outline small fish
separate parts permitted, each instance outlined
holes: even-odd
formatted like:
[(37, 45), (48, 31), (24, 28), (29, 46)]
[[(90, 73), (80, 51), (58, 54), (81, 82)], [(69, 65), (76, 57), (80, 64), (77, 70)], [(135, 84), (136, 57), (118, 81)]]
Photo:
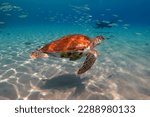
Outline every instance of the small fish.
[(123, 27), (124, 29), (128, 29), (128, 27)]
[(142, 33), (136, 32), (135, 34), (140, 36), (141, 34), (142, 36)]
[(5, 24), (5, 22), (0, 22), (0, 26), (1, 25)]
[(123, 22), (123, 20), (118, 20), (118, 22)]
[(91, 9), (87, 6), (89, 5), (79, 6), (74, 6), (70, 5), (71, 7), (77, 10), (84, 11), (89, 11)]
[(108, 25), (112, 26), (118, 26), (118, 24), (114, 23)]
[(87, 16), (90, 18), (93, 16), (91, 15)]
[(123, 26), (127, 27), (131, 25), (129, 24), (124, 24)]
[(114, 17), (118, 17), (118, 15), (114, 14), (113, 15)]
[(6, 16), (11, 16), (11, 14), (6, 14)]
[(101, 21), (105, 23), (110, 23), (110, 21), (105, 20)]
[(5, 2), (0, 4), (3, 6), (8, 5), (11, 3)]
[(29, 15), (20, 15), (17, 17), (21, 18), (25, 18)]

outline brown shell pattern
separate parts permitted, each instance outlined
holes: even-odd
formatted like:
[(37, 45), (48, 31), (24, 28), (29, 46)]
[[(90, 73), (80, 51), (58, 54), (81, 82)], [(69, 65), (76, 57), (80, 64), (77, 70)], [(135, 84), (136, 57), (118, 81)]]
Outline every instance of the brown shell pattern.
[(75, 35), (68, 35), (61, 38), (57, 40), (45, 45), (45, 46), (40, 49), (42, 52), (48, 52), (46, 53), (55, 52), (64, 52), (73, 51), (82, 50), (86, 48), (90, 45), (91, 39), (90, 41), (89, 37), (83, 35), (77, 34), (73, 34)]

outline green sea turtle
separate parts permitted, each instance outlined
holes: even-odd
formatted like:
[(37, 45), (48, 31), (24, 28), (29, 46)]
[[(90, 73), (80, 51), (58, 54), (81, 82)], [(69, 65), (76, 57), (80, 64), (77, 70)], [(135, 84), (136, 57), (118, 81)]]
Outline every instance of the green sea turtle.
[(69, 58), (71, 60), (75, 60), (79, 59), (83, 56), (85, 55), (86, 57), (86, 59), (77, 72), (77, 74), (81, 74), (85, 72), (90, 69), (96, 60), (96, 59), (98, 55), (97, 51), (94, 48), (96, 45), (101, 43), (104, 39), (104, 37), (102, 36), (97, 36), (96, 38), (92, 39), (84, 35), (78, 34), (72, 34), (74, 35), (70, 35), (64, 36), (57, 40), (51, 42), (47, 44), (41, 48), (31, 53), (30, 57), (34, 59), (37, 58), (44, 58), (50, 56), (48, 55), (56, 56), (56, 55), (61, 58)]

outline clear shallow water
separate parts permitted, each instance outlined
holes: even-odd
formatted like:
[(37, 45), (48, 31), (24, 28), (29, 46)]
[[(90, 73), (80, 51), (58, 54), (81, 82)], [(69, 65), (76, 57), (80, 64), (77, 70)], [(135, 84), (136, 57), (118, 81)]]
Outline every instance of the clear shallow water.
[[(86, 17), (80, 18), (87, 13), (92, 16), (95, 15), (86, 11), (91, 6), (84, 5), (84, 7), (79, 7), (80, 5), (72, 8), (77, 10), (81, 8), (76, 20), (71, 18), (73, 16), (69, 16), (67, 20), (63, 14), (63, 21), (52, 17), (49, 22), (45, 22), (42, 20), (36, 21), (36, 23), (31, 23), (35, 21), (30, 15), (30, 12), (26, 17), (25, 15), (18, 18), (14, 15), (12, 19), (6, 20), (8, 17), (3, 17), (4, 21), (1, 21), (0, 36), (0, 99), (150, 99), (150, 62), (149, 64), (150, 56), (150, 25), (129, 23), (130, 21), (117, 22), (117, 25), (111, 28), (97, 29), (93, 28), (94, 22), (96, 19), (84, 18)], [(33, 60), (29, 58), (29, 54), (36, 49), (49, 42), (68, 34), (76, 34), (78, 33), (83, 34), (93, 38), (98, 35), (103, 35), (111, 38), (106, 40), (100, 45), (96, 47), (96, 48), (100, 54), (94, 66), (87, 72), (79, 77), (75, 73), (85, 58), (72, 62), (65, 59), (62, 59), (51, 57), (47, 59), (41, 59)], [(6, 11), (0, 11), (5, 14), (6, 14)], [(106, 11), (110, 11), (108, 8)], [(115, 13), (109, 13), (109, 15)], [(14, 23), (10, 22), (14, 21)]]

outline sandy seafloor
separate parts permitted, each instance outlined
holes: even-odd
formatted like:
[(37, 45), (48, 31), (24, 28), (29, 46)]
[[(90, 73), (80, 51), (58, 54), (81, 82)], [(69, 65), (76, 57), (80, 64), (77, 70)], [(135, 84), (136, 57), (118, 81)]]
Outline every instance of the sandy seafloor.
[[(17, 100), (21, 99), (35, 100), (40, 99), (44, 100), (59, 99), (76, 99), (87, 100), (120, 99), (150, 99), (150, 28), (147, 26), (139, 26), (133, 25), (128, 29), (124, 29), (120, 27), (114, 27), (110, 29), (97, 30), (93, 28), (87, 26), (87, 28), (81, 26), (59, 25), (52, 26), (50, 25), (36, 26), (5, 27), (0, 29), (0, 100), (6, 99)], [(101, 34), (107, 37), (112, 37), (106, 40), (100, 45), (96, 47), (100, 54), (96, 62), (90, 70), (84, 74), (79, 76), (75, 74), (80, 65), (84, 61), (85, 57), (80, 60), (74, 61), (69, 61), (69, 60), (50, 57), (47, 59), (38, 59), (32, 60), (29, 56), (31, 52), (43, 45), (51, 41), (63, 36), (67, 34), (75, 34), (77, 33), (84, 34), (92, 38), (96, 36)]]

